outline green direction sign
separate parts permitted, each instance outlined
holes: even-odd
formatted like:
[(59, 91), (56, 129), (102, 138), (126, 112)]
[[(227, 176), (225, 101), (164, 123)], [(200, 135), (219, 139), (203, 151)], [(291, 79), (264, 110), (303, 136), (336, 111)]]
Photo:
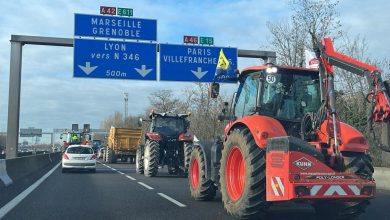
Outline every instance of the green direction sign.
[(129, 8), (119, 8), (118, 6), (117, 11), (117, 15), (120, 16), (127, 16), (132, 17), (133, 15), (133, 9)]
[(199, 37), (199, 44), (204, 45), (214, 45), (214, 41), (213, 37)]

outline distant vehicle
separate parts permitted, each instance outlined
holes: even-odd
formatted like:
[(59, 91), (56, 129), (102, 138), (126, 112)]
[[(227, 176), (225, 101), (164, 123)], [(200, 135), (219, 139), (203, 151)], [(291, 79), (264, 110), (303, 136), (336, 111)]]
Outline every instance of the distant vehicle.
[(102, 141), (97, 139), (93, 139), (95, 140), (92, 140), (92, 147), (96, 147), (100, 148), (102, 145)]
[(68, 146), (73, 145), (87, 145), (91, 142), (90, 125), (88, 124), (84, 124), (84, 128), (83, 130), (79, 130), (78, 128), (78, 124), (72, 124), (72, 130), (65, 133), (61, 134), (60, 139), (64, 139), (63, 142), (62, 151), (64, 152)]
[(72, 169), (79, 169), (88, 170), (91, 172), (95, 173), (96, 171), (96, 156), (94, 153), (92, 148), (88, 145), (70, 145), (66, 150), (63, 155), (62, 162), (62, 173), (64, 173), (69, 170)]
[(104, 156), (103, 155), (103, 160), (109, 163), (116, 163), (118, 159), (123, 162), (129, 161), (130, 163), (134, 163), (136, 154), (137, 147), (140, 143), (142, 135), (142, 129), (138, 129), (122, 128), (111, 127), (107, 141), (107, 149)]
[(139, 145), (137, 150), (136, 165), (136, 173), (143, 174), (148, 177), (153, 177), (157, 175), (159, 167), (167, 165), (169, 174), (180, 175), (187, 175), (194, 136), (188, 133), (190, 123), (188, 119), (187, 119), (190, 114), (176, 114), (168, 112), (166, 113), (155, 113), (154, 111), (149, 115), (150, 120), (147, 120), (140, 118), (139, 122), (141, 126), (143, 121), (147, 121), (151, 122), (148, 130), (145, 135), (145, 145)]
[(98, 152), (97, 156), (100, 160), (101, 157), (102, 159), (105, 152), (106, 148), (104, 147), (103, 147), (99, 149)]

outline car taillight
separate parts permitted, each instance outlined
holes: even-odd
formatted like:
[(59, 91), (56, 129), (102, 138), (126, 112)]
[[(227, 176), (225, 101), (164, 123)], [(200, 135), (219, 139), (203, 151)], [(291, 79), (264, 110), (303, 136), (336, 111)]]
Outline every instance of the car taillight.
[(63, 158), (64, 159), (69, 159), (68, 155), (64, 153)]
[(91, 160), (92, 160), (96, 159), (96, 155), (92, 155)]

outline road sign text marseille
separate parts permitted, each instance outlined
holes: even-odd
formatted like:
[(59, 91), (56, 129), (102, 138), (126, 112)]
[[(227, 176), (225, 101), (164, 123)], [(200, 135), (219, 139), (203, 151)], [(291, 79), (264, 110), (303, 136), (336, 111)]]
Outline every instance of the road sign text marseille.
[[(126, 37), (140, 38), (141, 21), (119, 20), (107, 18), (92, 18), (90, 23), (94, 26), (92, 29), (92, 33), (95, 35), (104, 35), (114, 37), (119, 37), (128, 38)], [(114, 27), (116, 28), (111, 28)]]
[(103, 37), (112, 38), (133, 39), (142, 40), (150, 40), (157, 41), (157, 20), (122, 17), (105, 16), (97, 15), (93, 15), (75, 14), (75, 35), (78, 36)]

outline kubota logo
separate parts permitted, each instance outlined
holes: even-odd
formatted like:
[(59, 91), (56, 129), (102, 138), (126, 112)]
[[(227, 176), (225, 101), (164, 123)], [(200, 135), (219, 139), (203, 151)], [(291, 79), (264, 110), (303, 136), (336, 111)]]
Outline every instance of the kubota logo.
[(299, 159), (292, 163), (294, 164), (294, 165), (303, 170), (305, 170), (313, 166), (314, 164), (314, 163), (304, 157), (303, 157)]

